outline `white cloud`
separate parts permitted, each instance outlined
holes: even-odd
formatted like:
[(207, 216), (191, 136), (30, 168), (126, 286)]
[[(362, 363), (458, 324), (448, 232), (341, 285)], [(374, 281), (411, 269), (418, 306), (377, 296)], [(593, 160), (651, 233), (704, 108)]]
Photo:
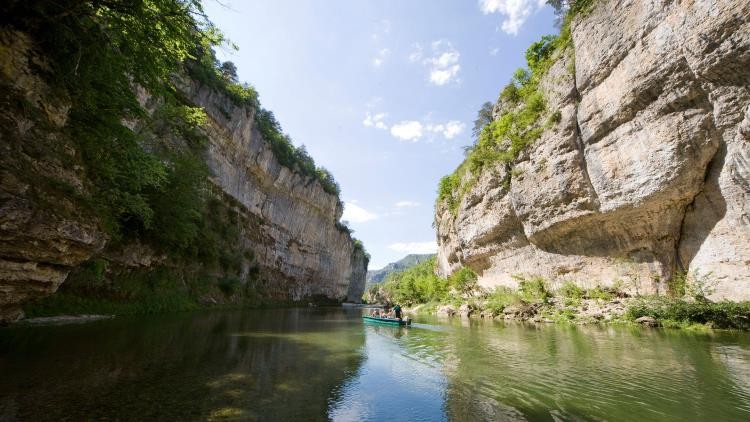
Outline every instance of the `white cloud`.
[(366, 127), (374, 127), (378, 129), (384, 130), (388, 129), (387, 125), (383, 122), (387, 115), (386, 113), (379, 113), (373, 114), (369, 112), (366, 112), (366, 116), (362, 123)]
[(341, 220), (356, 223), (362, 223), (378, 219), (379, 217), (377, 214), (370, 212), (356, 204), (357, 201), (350, 201), (344, 203), (344, 211)]
[(431, 123), (429, 115), (425, 118), (421, 120), (404, 120), (390, 127), (386, 122), (388, 114), (383, 112), (377, 113), (366, 111), (365, 116), (362, 122), (363, 126), (383, 130), (389, 130), (390, 134), (399, 140), (417, 142), (425, 135), (429, 135), (428, 141), (434, 140), (434, 135), (440, 135), (449, 141), (464, 132), (467, 125), (457, 120), (452, 120), (445, 123)]
[(435, 253), (437, 250), (437, 245), (435, 241), (430, 241), (426, 242), (412, 242), (404, 243), (400, 242), (389, 245), (388, 248), (397, 252), (409, 254), (422, 254)]
[(500, 50), (499, 48), (492, 48), (489, 52), (490, 56), (497, 56)]
[(404, 121), (392, 126), (390, 130), (391, 135), (401, 140), (406, 140), (415, 142), (422, 137), (423, 133), (423, 126), (421, 122), (417, 121)]
[(409, 61), (413, 63), (416, 63), (421, 61), (423, 57), (423, 48), (421, 44), (420, 43), (416, 43), (411, 47), (413, 47), (413, 51), (409, 56)]
[(460, 54), (452, 45), (450, 42), (443, 40), (432, 42), (432, 48), (433, 56), (427, 59), (426, 62), (430, 69), (430, 82), (440, 86), (444, 85), (456, 79), (460, 68), (459, 60)]
[(378, 68), (382, 66), (391, 52), (388, 48), (383, 48), (379, 50), (378, 51), (375, 58), (373, 59), (372, 63), (374, 67)]
[(459, 63), (460, 53), (449, 41), (444, 40), (440, 40), (431, 43), (431, 56), (425, 57), (424, 49), (421, 44), (417, 43), (413, 45), (413, 50), (409, 57), (409, 61), (413, 63), (419, 63), (428, 68), (430, 82), (436, 85), (441, 86), (453, 81), (458, 81), (458, 74), (461, 67)]
[(419, 202), (404, 200), (406, 201), (400, 201), (395, 204), (396, 209), (397, 208), (412, 208), (417, 207), (421, 204)]
[(501, 29), (508, 34), (513, 35), (517, 35), (521, 27), (529, 17), (533, 13), (544, 7), (546, 0), (479, 0), (479, 7), (484, 14), (499, 13), (505, 17), (501, 24)]
[(427, 130), (432, 132), (441, 134), (447, 139), (452, 139), (462, 133), (466, 126), (465, 124), (459, 121), (453, 120), (444, 124), (428, 125)]

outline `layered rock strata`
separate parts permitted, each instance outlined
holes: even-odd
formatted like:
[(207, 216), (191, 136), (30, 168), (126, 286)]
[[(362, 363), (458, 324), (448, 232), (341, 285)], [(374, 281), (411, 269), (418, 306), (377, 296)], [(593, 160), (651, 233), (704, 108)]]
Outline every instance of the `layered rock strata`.
[[(25, 302), (54, 293), (72, 270), (91, 257), (102, 256), (127, 268), (145, 268), (163, 262), (147, 246), (135, 244), (108, 250), (108, 237), (101, 228), (96, 213), (83, 201), (90, 185), (79, 159), (76, 143), (62, 135), (69, 108), (64, 99), (55, 95), (32, 69), (45, 67), (44, 58), (35, 53), (32, 42), (24, 34), (5, 30), (0, 33), (0, 87), (3, 93), (0, 119), (0, 322), (14, 321), (22, 315), (21, 308)], [(253, 269), (261, 273), (262, 293), (271, 299), (298, 300), (310, 297), (359, 301), (364, 288), (367, 259), (362, 250), (355, 247), (350, 234), (339, 225), (342, 207), (336, 196), (325, 192), (319, 182), (279, 164), (268, 143), (256, 129), (253, 108), (237, 106), (223, 94), (189, 80), (181, 86), (184, 95), (196, 105), (204, 108), (209, 116), (207, 161), (217, 196), (240, 215), (241, 249), (253, 251)], [(246, 276), (251, 266), (246, 262), (243, 271)]]
[(588, 287), (617, 284), (631, 292), (662, 293), (668, 289), (667, 282), (678, 270), (708, 275), (715, 298), (750, 299), (750, 3), (738, 0), (676, 2), (661, 1), (600, 0), (587, 15), (574, 21), (572, 27), (572, 50), (562, 52), (541, 83), (549, 114), (559, 112), (559, 123), (550, 128), (516, 160), (512, 176), (501, 166), (485, 171), (463, 199), (455, 217), (445, 204), (438, 204), (436, 215), (439, 270), (444, 276), (466, 265), (480, 273), (480, 283), (487, 287), (517, 284), (517, 276), (541, 275), (557, 284), (569, 279)]

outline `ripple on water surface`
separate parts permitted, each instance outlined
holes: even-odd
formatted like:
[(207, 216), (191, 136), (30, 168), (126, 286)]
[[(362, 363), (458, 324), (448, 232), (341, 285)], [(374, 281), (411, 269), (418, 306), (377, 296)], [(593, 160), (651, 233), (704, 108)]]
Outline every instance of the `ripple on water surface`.
[(363, 324), (358, 310), (326, 309), (208, 312), (144, 318), (121, 318), (84, 325), (48, 327), (17, 327), (0, 330), (0, 420), (70, 420), (93, 419), (147, 420), (437, 420), (607, 420), (670, 421), (697, 420), (750, 421), (750, 336), (746, 333), (701, 333), (623, 328), (541, 326), (419, 317), (412, 328)]

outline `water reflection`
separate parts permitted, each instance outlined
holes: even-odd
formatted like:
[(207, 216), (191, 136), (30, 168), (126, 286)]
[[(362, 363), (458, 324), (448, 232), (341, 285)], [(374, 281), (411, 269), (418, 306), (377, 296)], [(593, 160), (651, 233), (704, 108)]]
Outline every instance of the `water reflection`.
[(437, 421), (446, 419), (441, 403), (447, 382), (439, 363), (434, 359), (414, 353), (416, 344), (429, 349), (424, 334), (429, 332), (411, 328), (365, 324), (365, 359), (355, 377), (347, 382), (334, 394), (329, 413), (331, 419), (337, 421), (386, 420), (409, 421)]
[(268, 420), (326, 420), (329, 393), (355, 373), (361, 361), (364, 341), (357, 315), (313, 310), (284, 310), (278, 311), (227, 312), (165, 316), (156, 319), (122, 319), (81, 326), (20, 328), (0, 330), (0, 420), (121, 419), (199, 420), (229, 418)]
[(327, 309), (303, 309), (187, 314), (137, 319), (119, 319), (78, 326), (13, 328), (0, 331), (0, 420), (120, 419), (125, 420), (410, 420), (511, 420), (750, 420), (750, 334), (717, 332), (711, 334), (634, 328), (545, 326), (421, 318), (410, 328), (363, 324), (358, 310)]

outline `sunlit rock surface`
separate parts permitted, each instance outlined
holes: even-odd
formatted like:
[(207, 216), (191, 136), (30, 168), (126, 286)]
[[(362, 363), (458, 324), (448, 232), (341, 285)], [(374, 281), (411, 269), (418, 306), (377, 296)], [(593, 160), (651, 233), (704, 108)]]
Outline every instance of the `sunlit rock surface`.
[(480, 283), (487, 287), (517, 284), (512, 275), (542, 275), (557, 284), (569, 279), (586, 286), (619, 284), (630, 291), (657, 293), (666, 291), (666, 282), (677, 270), (710, 273), (717, 286), (713, 297), (750, 300), (750, 3), (740, 0), (677, 2), (600, 0), (590, 14), (572, 23), (573, 51), (562, 52), (541, 83), (551, 113), (560, 112), (560, 120), (519, 157), (509, 184), (502, 168), (486, 170), (463, 200), (455, 217), (441, 204), (435, 213), (439, 247), (438, 260), (441, 274), (447, 275), (464, 265), (480, 273)]

